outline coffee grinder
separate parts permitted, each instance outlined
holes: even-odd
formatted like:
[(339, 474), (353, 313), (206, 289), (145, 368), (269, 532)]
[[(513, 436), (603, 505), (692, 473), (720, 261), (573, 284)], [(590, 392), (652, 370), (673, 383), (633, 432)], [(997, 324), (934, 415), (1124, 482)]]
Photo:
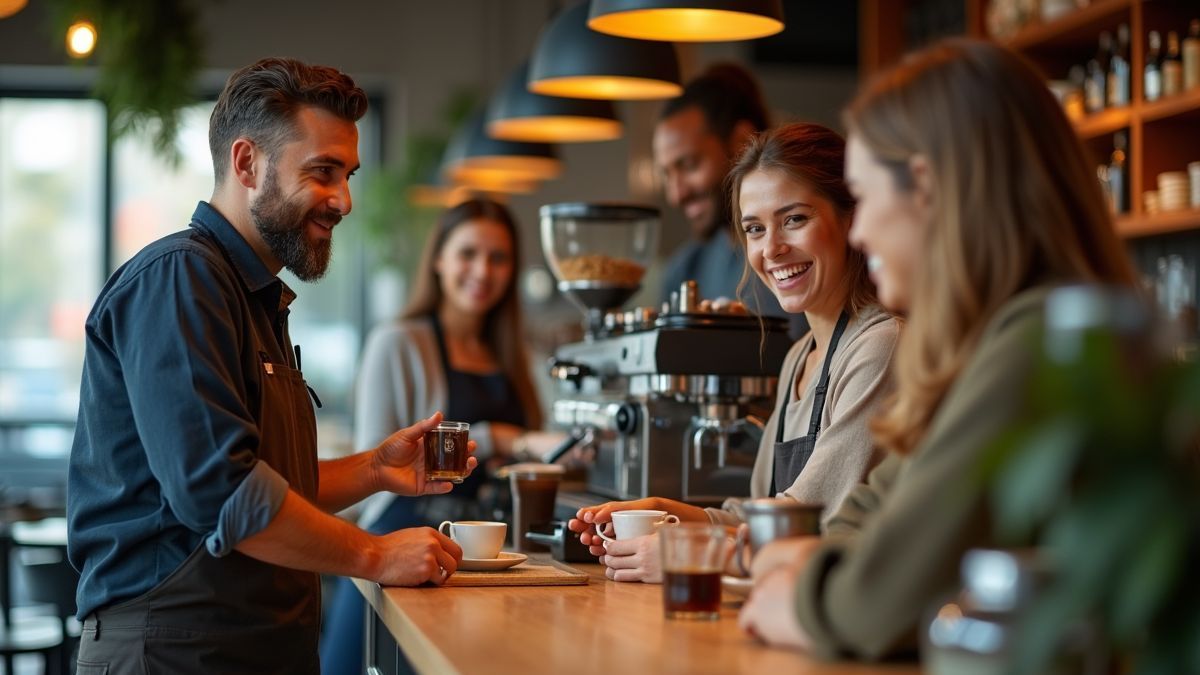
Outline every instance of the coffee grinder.
[(585, 492), (559, 494), (557, 514), (565, 517), (581, 506), (614, 499), (625, 500), (653, 496), (667, 497), (702, 506), (717, 506), (728, 496), (748, 496), (750, 476), (765, 420), (773, 406), (779, 369), (791, 344), (784, 319), (751, 316), (738, 304), (715, 310), (701, 299), (702, 290), (689, 280), (662, 307), (621, 308), (636, 291), (657, 247), (660, 216), (656, 208), (623, 204), (565, 203), (542, 206), (539, 213), (542, 249), (559, 287), (584, 313), (585, 339), (558, 347), (549, 368), (558, 389), (550, 422), (571, 434), (558, 455), (576, 448), (589, 460)]

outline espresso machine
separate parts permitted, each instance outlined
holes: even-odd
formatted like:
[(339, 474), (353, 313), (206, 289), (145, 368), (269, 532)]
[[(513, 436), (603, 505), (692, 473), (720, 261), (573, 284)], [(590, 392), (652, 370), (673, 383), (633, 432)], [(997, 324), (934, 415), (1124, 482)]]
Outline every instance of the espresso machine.
[(575, 450), (588, 462), (585, 494), (559, 496), (563, 511), (612, 499), (626, 500), (651, 496), (668, 497), (701, 506), (717, 506), (728, 496), (748, 496), (750, 476), (765, 420), (773, 408), (779, 369), (791, 344), (784, 319), (753, 316), (737, 303), (703, 301), (694, 281), (687, 282), (661, 307), (622, 308), (636, 292), (657, 246), (660, 217), (657, 208), (620, 204), (563, 203), (543, 206), (539, 212), (542, 248), (560, 290), (585, 313), (584, 339), (558, 347), (549, 368), (558, 390), (550, 421), (571, 435), (557, 454)]

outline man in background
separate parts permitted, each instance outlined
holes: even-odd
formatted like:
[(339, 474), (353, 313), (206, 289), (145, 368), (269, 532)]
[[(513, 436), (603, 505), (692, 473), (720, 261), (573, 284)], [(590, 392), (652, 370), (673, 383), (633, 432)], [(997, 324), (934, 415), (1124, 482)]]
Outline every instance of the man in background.
[(788, 318), (792, 337), (797, 337), (807, 330), (802, 315), (791, 316), (784, 312), (771, 292), (752, 274), (739, 298), (737, 288), (745, 266), (744, 254), (731, 231), (730, 199), (724, 188), (724, 179), (742, 147), (753, 135), (769, 127), (769, 117), (759, 86), (748, 70), (731, 63), (715, 64), (687, 84), (681, 96), (666, 102), (653, 134), (653, 161), (663, 177), (667, 202), (681, 210), (690, 227), (690, 239), (672, 253), (663, 276), (662, 301), (668, 300), (686, 279), (697, 280), (701, 298), (741, 299), (752, 312)]

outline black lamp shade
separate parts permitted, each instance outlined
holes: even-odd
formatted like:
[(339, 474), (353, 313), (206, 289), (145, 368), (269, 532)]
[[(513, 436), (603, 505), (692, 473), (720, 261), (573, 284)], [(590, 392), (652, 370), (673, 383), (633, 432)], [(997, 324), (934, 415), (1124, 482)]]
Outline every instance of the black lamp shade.
[(522, 64), (513, 73), (499, 92), (493, 96), (487, 112), (487, 132), (492, 137), (505, 140), (537, 142), (577, 142), (610, 140), (621, 137), (623, 127), (617, 116), (614, 104), (608, 100), (557, 97), (536, 94), (527, 90), (528, 64)]
[(784, 29), (782, 0), (591, 0), (588, 26), (596, 31), (628, 38), (690, 42), (731, 41), (759, 38), (778, 33)]
[(588, 28), (589, 3), (581, 2), (565, 9), (544, 28), (539, 38), (531, 61), (528, 86), (530, 91), (549, 96), (618, 100), (623, 99), (663, 99), (678, 96), (682, 91), (679, 61), (672, 43), (624, 38), (597, 32)]
[(484, 113), (478, 112), (470, 117), (451, 139), (443, 160), (443, 172), (452, 182), (481, 190), (512, 192), (532, 191), (538, 181), (558, 177), (563, 167), (554, 146), (546, 143), (517, 142), (491, 138), (485, 131)]

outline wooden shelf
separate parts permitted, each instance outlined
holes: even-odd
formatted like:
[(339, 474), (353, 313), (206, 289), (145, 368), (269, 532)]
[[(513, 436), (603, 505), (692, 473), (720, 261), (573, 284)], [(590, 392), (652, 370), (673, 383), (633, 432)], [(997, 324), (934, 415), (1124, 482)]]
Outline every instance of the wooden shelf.
[[(1006, 38), (992, 38), (1027, 57), (1049, 79), (1067, 79), (1071, 67), (1084, 65), (1096, 54), (1098, 38), (1104, 30), (1115, 34), (1122, 23), (1129, 26), (1130, 105), (1108, 109), (1071, 122), (1075, 135), (1082, 141), (1089, 160), (1103, 165), (1111, 154), (1114, 133), (1128, 130), (1126, 155), (1127, 179), (1131, 212), (1115, 219), (1114, 225), (1120, 236), (1129, 239), (1173, 232), (1192, 232), (1200, 241), (1200, 208), (1148, 215), (1143, 212), (1145, 191), (1156, 189), (1157, 176), (1164, 171), (1183, 171), (1190, 162), (1200, 161), (1200, 88), (1153, 102), (1143, 100), (1142, 78), (1148, 48), (1147, 31), (1182, 30), (1196, 14), (1198, 0), (1090, 0), (1090, 4), (1047, 21), (1033, 21)], [(862, 32), (863, 39), (873, 38), (880, 47), (877, 55), (891, 58), (865, 64), (868, 72), (900, 59), (905, 43), (906, 8), (913, 3), (890, 0), (859, 0), (862, 6), (875, 9), (859, 17), (869, 31)], [(985, 39), (989, 5), (995, 0), (963, 0), (968, 34)]]
[(1116, 218), (1116, 230), (1124, 238), (1134, 238), (1152, 235), (1200, 229), (1200, 209), (1190, 209), (1188, 210), (1161, 212), (1156, 214), (1139, 216), (1123, 215)]
[(1181, 94), (1148, 103), (1143, 103), (1141, 107), (1141, 117), (1144, 123), (1184, 116), (1193, 116), (1200, 117), (1200, 88), (1194, 88)]
[(1096, 35), (1107, 25), (1119, 21), (1118, 17), (1130, 10), (1135, 0), (1094, 0), (1090, 5), (1070, 12), (1048, 22), (1037, 22), (1029, 24), (1002, 42), (1013, 49), (1024, 51), (1062, 44), (1078, 44), (1082, 38), (1085, 42), (1095, 43)]
[(1131, 122), (1131, 107), (1110, 108), (1087, 116), (1072, 123), (1078, 135), (1082, 140), (1089, 140), (1112, 134), (1121, 129), (1129, 127)]

